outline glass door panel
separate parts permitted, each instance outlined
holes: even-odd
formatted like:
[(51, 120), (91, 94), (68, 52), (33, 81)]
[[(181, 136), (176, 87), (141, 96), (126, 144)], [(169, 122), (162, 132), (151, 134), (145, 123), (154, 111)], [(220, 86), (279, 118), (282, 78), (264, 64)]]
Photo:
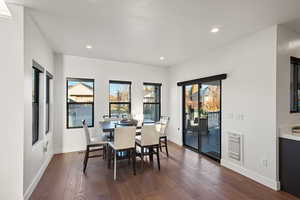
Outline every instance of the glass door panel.
[(201, 84), (200, 93), (200, 110), (199, 131), (200, 151), (205, 154), (219, 160), (221, 153), (221, 129), (220, 131), (221, 119), (221, 81), (217, 81), (207, 82)]
[(183, 101), (183, 135), (183, 139), (184, 145), (185, 145), (192, 148), (196, 150), (199, 150), (199, 84), (195, 84), (191, 85), (187, 85), (183, 87), (183, 96), (184, 94)]

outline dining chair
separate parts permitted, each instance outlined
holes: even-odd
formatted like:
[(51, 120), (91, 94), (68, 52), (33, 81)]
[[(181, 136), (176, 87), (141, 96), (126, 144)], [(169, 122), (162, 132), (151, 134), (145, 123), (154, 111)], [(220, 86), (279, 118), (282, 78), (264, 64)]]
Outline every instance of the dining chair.
[(161, 153), (162, 151), (162, 147), (165, 147), (166, 153), (168, 158), (169, 155), (168, 150), (168, 144), (167, 133), (167, 129), (169, 121), (170, 118), (167, 116), (161, 116), (160, 120), (157, 124), (156, 122), (156, 128), (157, 130), (160, 134), (159, 145)]
[(106, 121), (109, 119), (109, 115), (103, 115), (102, 118), (105, 122)]
[(145, 156), (149, 155), (151, 163), (152, 161), (153, 163), (153, 154), (155, 154), (157, 158), (158, 169), (160, 170), (160, 166), (159, 147), (159, 143), (160, 133), (156, 130), (156, 126), (154, 125), (144, 125), (141, 130), (141, 134), (140, 136), (136, 136), (136, 145), (141, 148), (140, 149), (139, 155), (141, 158), (142, 162), (142, 166), (144, 166), (144, 156)]
[(141, 120), (137, 120), (137, 126), (136, 124), (137, 128), (136, 131), (136, 135), (141, 135), (141, 131), (142, 127), (144, 124), (145, 123)]
[[(85, 173), (89, 158), (102, 157), (103, 157), (104, 160), (106, 157), (106, 153), (108, 141), (104, 135), (100, 133), (98, 136), (92, 136), (89, 131), (88, 126), (85, 120), (83, 120), (82, 123), (86, 139), (86, 150), (83, 165), (83, 172)], [(89, 155), (91, 152), (100, 152), (99, 151), (103, 154)]]
[(134, 126), (128, 126), (124, 127), (118, 127), (114, 129), (114, 141), (107, 143), (109, 144), (108, 157), (108, 165), (110, 168), (110, 164), (112, 156), (112, 152), (113, 152), (114, 166), (114, 180), (116, 180), (117, 176), (117, 162), (118, 152), (122, 152), (125, 151), (128, 153), (129, 159), (132, 157), (133, 163), (133, 171), (134, 175), (136, 174), (135, 161), (135, 143), (136, 127)]
[(108, 121), (102, 120), (101, 121), (100, 120), (98, 124), (97, 122), (98, 126), (97, 131), (100, 135), (104, 135), (107, 139), (108, 141), (112, 139), (112, 133), (110, 132), (104, 132), (103, 129), (104, 129), (103, 124), (108, 123)]

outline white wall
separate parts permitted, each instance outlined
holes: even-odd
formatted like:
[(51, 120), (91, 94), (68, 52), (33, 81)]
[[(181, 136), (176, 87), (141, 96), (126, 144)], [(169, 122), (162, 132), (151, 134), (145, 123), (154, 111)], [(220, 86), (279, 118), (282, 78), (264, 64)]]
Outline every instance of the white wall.
[(287, 129), (285, 128), (296, 124), (300, 125), (300, 113), (290, 113), (290, 85), (291, 81), (290, 76), (291, 70), (290, 61), (290, 57), (292, 56), (300, 58), (300, 34), (293, 31), (289, 29), (282, 25), (278, 25), (278, 37), (277, 42), (278, 46), (277, 61), (277, 104), (278, 116), (277, 114), (278, 120), (278, 127), (282, 129), (283, 131)]
[(24, 53), (23, 42), (24, 44), (23, 31), (23, 7), (14, 5), (9, 5), (9, 8), (13, 16), (10, 20), (0, 19), (0, 90), (2, 93), (0, 100), (0, 109), (2, 114), (0, 115), (1, 129), (0, 152), (1, 163), (0, 166), (0, 199), (7, 200), (19, 200), (23, 198), (23, 138), (24, 130), (23, 93)]
[[(24, 195), (26, 200), (28, 198), (34, 189), (50, 160), (53, 154), (53, 128), (52, 124), (53, 114), (53, 106), (51, 106), (53, 103), (53, 87), (50, 87), (50, 102), (52, 102), (50, 105), (51, 111), (50, 112), (50, 131), (46, 136), (45, 131), (45, 90), (46, 78), (45, 80), (46, 73), (40, 74), (40, 128), (39, 141), (32, 146), (32, 60), (34, 60), (49, 72), (54, 75), (53, 58), (53, 53), (39, 29), (28, 13), (27, 9), (25, 9), (25, 18), (24, 23), (25, 27), (24, 35), (25, 41), (24, 45), (25, 49), (24, 72), (24, 89), (24, 96), (25, 100), (24, 105), (25, 130), (24, 139)], [(47, 152), (42, 151), (47, 140), (49, 144)]]
[[(230, 168), (274, 189), (278, 189), (277, 164), (277, 155), (276, 148), (277, 144), (276, 129), (276, 39), (277, 27), (275, 26), (266, 29), (240, 40), (235, 42), (228, 46), (211, 51), (205, 55), (201, 55), (196, 59), (184, 64), (170, 68), (170, 76), (171, 74), (170, 87), (170, 113), (171, 121), (169, 129), (169, 138), (180, 145), (182, 142), (181, 88), (176, 85), (177, 82), (215, 75), (224, 73), (228, 73), (228, 78), (223, 81), (222, 94), (222, 157), (221, 164)], [(242, 165), (238, 165), (230, 160), (227, 155), (227, 131), (244, 134), (244, 161)], [(263, 160), (267, 160), (267, 167), (263, 167)], [(243, 115), (243, 120), (239, 117)]]
[(162, 115), (168, 115), (168, 72), (167, 68), (161, 68), (139, 64), (125, 63), (104, 60), (79, 57), (58, 54), (55, 57), (56, 74), (57, 74), (55, 82), (55, 97), (56, 101), (55, 110), (55, 131), (55, 153), (76, 151), (85, 149), (85, 137), (82, 129), (66, 129), (66, 77), (83, 78), (91, 78), (95, 79), (95, 113), (94, 117), (95, 121), (95, 128), (90, 130), (95, 132), (99, 121), (104, 114), (108, 114), (109, 106), (108, 95), (109, 97), (109, 80), (117, 80), (132, 81), (132, 115), (141, 115), (143, 112), (143, 82), (153, 82), (162, 83)]

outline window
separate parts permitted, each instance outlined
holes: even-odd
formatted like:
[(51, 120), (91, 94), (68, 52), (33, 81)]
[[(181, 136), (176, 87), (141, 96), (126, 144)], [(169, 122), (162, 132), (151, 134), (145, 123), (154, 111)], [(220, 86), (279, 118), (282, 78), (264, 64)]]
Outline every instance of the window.
[(290, 103), (291, 111), (292, 113), (296, 112), (300, 112), (300, 60), (299, 58), (291, 57), (291, 93), (290, 91), (291, 97), (291, 105)]
[(33, 60), (32, 77), (32, 145), (34, 145), (39, 139), (39, 131), (40, 125), (39, 127), (40, 120), (39, 122), (40, 112), (39, 108), (40, 92), (40, 73), (43, 73), (44, 70), (43, 69), (39, 64), (34, 61)]
[(131, 82), (125, 81), (110, 81), (109, 84), (109, 115), (111, 116), (115, 116), (120, 117), (125, 115), (126, 116), (130, 115), (131, 111)]
[(156, 122), (160, 120), (161, 110), (161, 84), (151, 83), (144, 83), (144, 92), (143, 105), (144, 121), (145, 123), (150, 122)]
[(48, 72), (47, 71), (46, 80), (46, 135), (49, 132), (50, 128), (50, 96), (51, 93), (50, 88), (51, 90), (50, 80), (54, 77)]
[(67, 128), (82, 128), (82, 120), (86, 120), (87, 124), (90, 128), (94, 126), (94, 80), (92, 79), (84, 79), (72, 78), (68, 78), (67, 81)]

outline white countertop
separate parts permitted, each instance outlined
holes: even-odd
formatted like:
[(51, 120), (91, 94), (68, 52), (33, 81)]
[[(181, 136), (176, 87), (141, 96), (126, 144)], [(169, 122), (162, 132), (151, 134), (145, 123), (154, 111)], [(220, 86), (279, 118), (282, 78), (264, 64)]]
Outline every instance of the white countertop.
[(293, 133), (287, 133), (285, 134), (280, 134), (280, 138), (283, 138), (293, 140), (300, 141), (300, 136), (292, 134)]
[(296, 125), (292, 125), (282, 126), (280, 129), (280, 136), (278, 137), (283, 138), (284, 138), (292, 140), (300, 141), (300, 135), (293, 134), (292, 131), (292, 127), (296, 126), (300, 126), (298, 124)]

